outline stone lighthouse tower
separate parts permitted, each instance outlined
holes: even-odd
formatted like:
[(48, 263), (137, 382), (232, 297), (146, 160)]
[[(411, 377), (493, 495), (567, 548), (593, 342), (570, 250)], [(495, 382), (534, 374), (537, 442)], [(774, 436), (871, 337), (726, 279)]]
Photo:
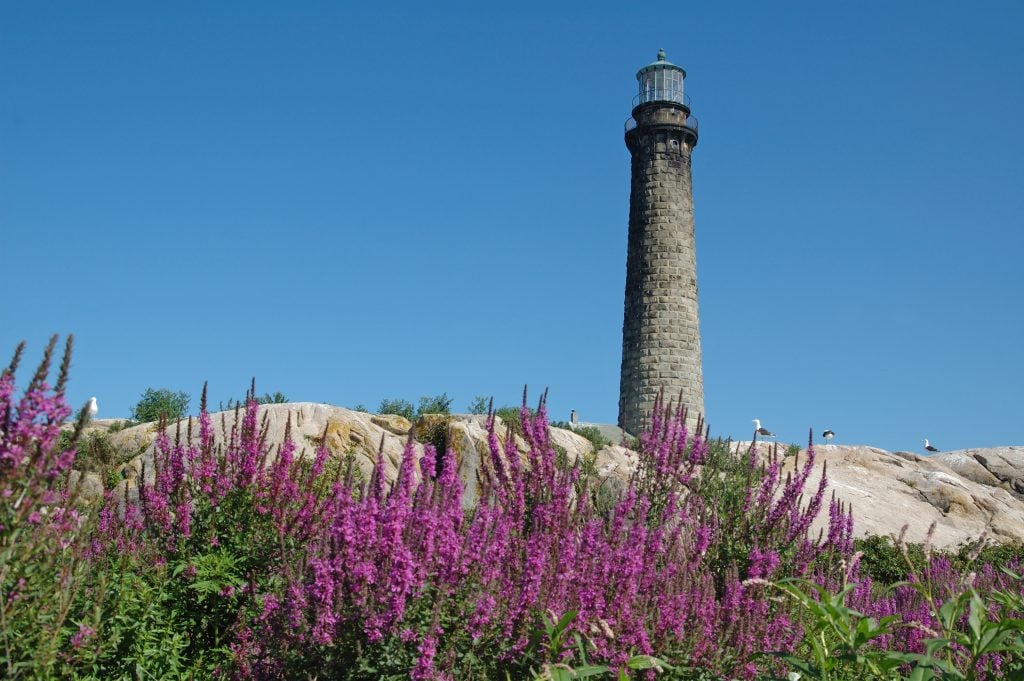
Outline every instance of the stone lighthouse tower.
[(690, 426), (704, 409), (691, 169), (691, 153), (698, 140), (697, 120), (691, 115), (688, 97), (684, 93), (685, 70), (667, 61), (663, 50), (659, 50), (656, 61), (638, 70), (639, 92), (635, 98), (631, 118), (626, 122), (625, 141), (632, 158), (632, 164), (618, 425), (634, 435), (639, 433), (645, 418), (649, 416), (659, 392), (663, 389), (666, 400), (680, 400), (689, 408)]

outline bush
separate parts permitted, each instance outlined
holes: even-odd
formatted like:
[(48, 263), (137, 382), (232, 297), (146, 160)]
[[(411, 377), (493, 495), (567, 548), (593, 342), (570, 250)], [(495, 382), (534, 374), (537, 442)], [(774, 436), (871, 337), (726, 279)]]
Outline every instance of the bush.
[(427, 414), (449, 414), (452, 401), (445, 392), (441, 394), (434, 396), (424, 396), (420, 398), (416, 415), (421, 416)]
[(467, 413), (474, 415), (483, 415), (487, 414), (491, 403), (491, 398), (478, 395), (472, 399), (467, 408)]
[(551, 422), (551, 426), (562, 429), (572, 431), (590, 441), (593, 446), (595, 453), (613, 442), (605, 437), (597, 427), (593, 426), (574, 426), (567, 422), (561, 421)]
[[(521, 407), (513, 406), (503, 406), (494, 409), (494, 415), (502, 420), (504, 425), (511, 428), (514, 433), (522, 435)], [(527, 407), (528, 414), (535, 415), (534, 411)]]
[[(272, 394), (267, 392), (264, 395), (255, 397), (256, 403), (261, 405), (270, 404), (281, 404), (289, 402), (288, 398), (282, 393), (278, 391)], [(236, 407), (241, 408), (245, 406), (247, 400), (237, 400), (234, 398), (229, 398), (226, 404), (223, 402), (219, 402), (219, 411), (229, 411), (235, 409)]]
[(402, 416), (410, 421), (427, 414), (449, 414), (452, 401), (445, 393), (434, 396), (424, 396), (420, 398), (418, 407), (414, 407), (412, 403), (403, 399), (383, 399), (378, 408), (378, 414), (394, 414)]
[(132, 410), (132, 419), (139, 422), (155, 422), (164, 419), (168, 421), (177, 421), (185, 417), (190, 403), (190, 396), (183, 391), (175, 392), (168, 389), (159, 389), (147, 388)]
[(108, 432), (115, 433), (139, 424), (129, 419), (123, 419), (112, 422), (108, 428)]
[(20, 343), (9, 366), (0, 373), (0, 621), (2, 625), (0, 656), (1, 676), (14, 679), (61, 678), (69, 676), (67, 666), (79, 662), (81, 649), (92, 642), (96, 626), (90, 612), (75, 599), (89, 573), (85, 559), (86, 540), (91, 517), (74, 507), (74, 499), (63, 491), (75, 457), (75, 446), (89, 413), (83, 408), (70, 435), (61, 446), (60, 425), (71, 413), (63, 397), (71, 355), (72, 340), (69, 336), (55, 389), (46, 383), (57, 338), (52, 337), (41, 362), (19, 400), (16, 396), (15, 376), (25, 345)]
[(860, 563), (861, 573), (871, 578), (876, 584), (888, 586), (904, 581), (908, 574), (908, 560), (910, 564), (910, 568), (920, 573), (928, 565), (922, 544), (904, 544), (906, 554), (887, 536), (871, 536), (855, 540), (854, 545), (856, 550), (863, 553)]
[(415, 409), (412, 403), (403, 399), (383, 399), (377, 411), (378, 414), (393, 414), (401, 416), (411, 421), (415, 418)]

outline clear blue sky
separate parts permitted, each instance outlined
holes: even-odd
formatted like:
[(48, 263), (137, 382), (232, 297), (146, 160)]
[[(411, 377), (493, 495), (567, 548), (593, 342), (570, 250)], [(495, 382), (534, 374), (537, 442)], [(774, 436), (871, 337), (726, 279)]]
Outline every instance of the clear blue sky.
[(548, 385), (553, 416), (607, 422), (616, 420), (629, 188), (629, 156), (621, 138), (640, 68), (661, 48), (688, 72), (687, 87), (702, 132), (693, 163), (707, 410), (714, 434), (747, 437), (756, 416), (788, 442), (830, 426), (841, 441), (920, 451), (925, 435), (943, 449), (1022, 443), (1024, 300), (1024, 3), (947, 3), (425, 3), (269, 2), (205, 3), (4, 3), (0, 14), (0, 352), (28, 339), (33, 362), (51, 333), (75, 332), (77, 343), (69, 397), (78, 404), (97, 394), (103, 417), (123, 416), (150, 385), (198, 393), (208, 379), (213, 403), (242, 395), (253, 375), (260, 389), (344, 406), (447, 392), (461, 411), (477, 393), (515, 404), (525, 382), (534, 396)]

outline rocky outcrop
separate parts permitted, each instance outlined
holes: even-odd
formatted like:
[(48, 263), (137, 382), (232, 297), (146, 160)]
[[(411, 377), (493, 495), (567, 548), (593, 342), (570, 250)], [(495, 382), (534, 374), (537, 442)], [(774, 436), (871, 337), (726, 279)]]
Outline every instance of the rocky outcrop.
[(1002, 487), (1024, 499), (1024, 446), (1008, 446), (992, 448), (959, 450), (940, 454), (933, 457), (962, 476), (980, 484)]
[[(905, 452), (891, 453), (877, 448), (862, 446), (825, 445), (816, 449), (816, 466), (807, 487), (816, 488), (825, 462), (831, 490), (853, 508), (856, 536), (896, 535), (904, 524), (908, 526), (907, 541), (922, 541), (932, 523), (937, 524), (932, 543), (937, 546), (949, 548), (975, 540), (983, 534), (997, 542), (1024, 542), (1024, 503), (993, 476), (971, 468), (972, 478), (949, 466), (949, 457), (927, 457)], [(827, 517), (820, 517), (816, 525), (818, 529), (827, 527)], [(791, 469), (795, 460), (789, 459), (786, 466)]]
[[(928, 457), (906, 452), (891, 452), (868, 446), (824, 445), (817, 449), (817, 463), (808, 488), (816, 488), (825, 461), (832, 491), (853, 508), (857, 536), (897, 534), (906, 523), (909, 541), (921, 541), (933, 520), (936, 524), (934, 544), (950, 548), (986, 535), (997, 541), (1024, 541), (1024, 446), (966, 450)], [(464, 507), (476, 504), (488, 449), (484, 415), (429, 415), (413, 423), (399, 416), (375, 415), (317, 403), (287, 403), (261, 406), (269, 443), (282, 443), (287, 422), (291, 421), (292, 438), (307, 457), (324, 441), (334, 455), (351, 455), (364, 476), (368, 477), (381, 451), (385, 480), (393, 480), (411, 432), (417, 452), (422, 452), (424, 442), (444, 442), (454, 450), (464, 490)], [(601, 497), (612, 499), (620, 494), (638, 463), (635, 452), (613, 443), (594, 453), (592, 442), (570, 430), (551, 428), (551, 440), (570, 463), (583, 459), (587, 470), (599, 480)], [(123, 478), (135, 479), (151, 456), (154, 424), (144, 424), (108, 435), (127, 451), (146, 451), (122, 467)], [(212, 416), (219, 439), (230, 430), (235, 418), (234, 412), (222, 412)], [(517, 451), (525, 458), (526, 442), (514, 434)], [(177, 427), (186, 432), (187, 421), (167, 427), (172, 437)], [(796, 460), (790, 456), (785, 465), (791, 470)], [(820, 529), (828, 523), (825, 516), (817, 522)], [(500, 439), (505, 440), (505, 428), (499, 427)], [(744, 449), (750, 443), (734, 443)]]

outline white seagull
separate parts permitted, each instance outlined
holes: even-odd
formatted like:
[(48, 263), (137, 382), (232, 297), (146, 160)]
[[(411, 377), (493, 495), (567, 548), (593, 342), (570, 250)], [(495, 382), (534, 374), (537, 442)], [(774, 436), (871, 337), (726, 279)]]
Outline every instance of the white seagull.
[(767, 437), (775, 437), (774, 433), (762, 427), (760, 421), (757, 419), (752, 419), (755, 426), (755, 433), (762, 436)]
[(823, 430), (822, 437), (826, 442), (827, 446), (835, 436), (834, 430), (829, 429)]
[(924, 443), (924, 447), (927, 451), (932, 452), (939, 452), (939, 449), (930, 444), (929, 440), (925, 437)]
[(90, 397), (88, 405), (88, 413), (90, 418), (94, 417), (98, 412), (97, 398), (94, 396)]

